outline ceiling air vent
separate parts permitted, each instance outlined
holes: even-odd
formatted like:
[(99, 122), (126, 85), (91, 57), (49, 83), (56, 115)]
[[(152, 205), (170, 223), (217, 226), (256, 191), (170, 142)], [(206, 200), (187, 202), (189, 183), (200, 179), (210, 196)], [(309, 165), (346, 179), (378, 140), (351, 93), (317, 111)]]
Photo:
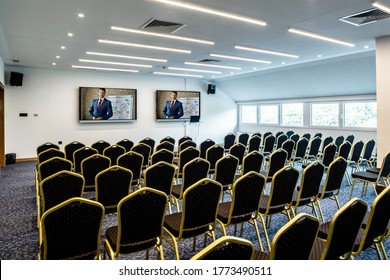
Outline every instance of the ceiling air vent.
[(220, 63), (221, 61), (220, 60), (212, 59), (204, 59), (197, 62), (202, 63)]
[(374, 8), (372, 9), (366, 10), (358, 13), (341, 18), (339, 20), (356, 26), (360, 26), (378, 21), (379, 20), (385, 19), (390, 17), (390, 14), (387, 13), (379, 9)]
[(148, 31), (159, 33), (173, 33), (186, 26), (185, 24), (171, 22), (154, 19), (152, 19), (139, 28)]

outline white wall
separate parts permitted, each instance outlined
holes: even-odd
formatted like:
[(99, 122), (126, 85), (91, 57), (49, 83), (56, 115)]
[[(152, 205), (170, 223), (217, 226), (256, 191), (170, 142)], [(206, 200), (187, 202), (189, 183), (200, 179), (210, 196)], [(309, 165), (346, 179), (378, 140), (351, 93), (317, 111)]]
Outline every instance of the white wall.
[[(6, 85), (5, 121), (6, 137), (6, 153), (15, 153), (18, 159), (36, 157), (36, 146), (48, 141), (55, 143), (62, 140), (63, 146), (73, 140), (77, 140), (89, 145), (101, 139), (105, 140), (113, 144), (124, 138), (137, 142), (146, 137), (150, 137), (158, 141), (162, 138), (169, 135), (177, 139), (183, 136), (186, 128), (187, 134), (193, 138), (199, 143), (208, 138), (212, 139), (218, 143), (222, 143), (224, 135), (235, 130), (237, 123), (237, 109), (234, 101), (219, 91), (214, 95), (207, 95), (207, 81), (192, 79), (184, 79), (101, 72), (76, 70), (72, 71), (14, 67), (6, 67), (6, 72), (15, 71), (24, 73), (23, 86), (19, 87), (13, 87)], [(79, 99), (79, 86), (123, 88), (137, 89), (137, 121), (130, 123), (104, 123), (82, 124), (78, 123)], [(164, 122), (156, 122), (156, 98), (155, 93), (156, 89), (192, 90), (201, 92), (201, 121), (199, 125), (199, 133), (196, 124), (191, 124), (185, 128), (183, 122), (168, 123)], [(19, 113), (28, 113), (28, 117), (19, 117)]]
[(0, 84), (1, 82), (4, 86), (5, 85), (5, 81), (4, 70), (4, 63), (1, 57), (0, 58)]

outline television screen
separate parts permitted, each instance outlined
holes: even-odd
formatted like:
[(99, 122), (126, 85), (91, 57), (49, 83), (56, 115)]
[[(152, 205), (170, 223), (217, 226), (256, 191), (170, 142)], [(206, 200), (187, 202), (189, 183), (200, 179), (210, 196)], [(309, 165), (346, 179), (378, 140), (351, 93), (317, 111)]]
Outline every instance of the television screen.
[(79, 87), (79, 123), (99, 122), (127, 122), (137, 120), (137, 93), (136, 89), (105, 88), (91, 87)]
[(189, 121), (192, 116), (196, 116), (200, 117), (200, 91), (187, 91), (165, 90), (156, 90), (156, 117), (157, 121)]

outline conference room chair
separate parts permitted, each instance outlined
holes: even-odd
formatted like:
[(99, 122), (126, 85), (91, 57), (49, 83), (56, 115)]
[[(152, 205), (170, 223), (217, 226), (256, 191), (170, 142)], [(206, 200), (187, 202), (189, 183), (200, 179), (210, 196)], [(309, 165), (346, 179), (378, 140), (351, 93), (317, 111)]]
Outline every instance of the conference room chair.
[(168, 203), (169, 213), (172, 214), (172, 208), (171, 204), (172, 199), (171, 194), (176, 169), (174, 165), (164, 162), (159, 162), (149, 167), (145, 170), (143, 187), (151, 188), (162, 192), (166, 194), (168, 198)]
[(155, 152), (159, 152), (157, 151), (164, 149), (168, 150), (172, 152), (174, 152), (175, 148), (174, 144), (168, 141), (163, 141), (156, 145)]
[(178, 147), (184, 142), (188, 140), (192, 141), (193, 139), (189, 136), (186, 135), (178, 139)]
[[(333, 143), (331, 143), (326, 146), (321, 157), (317, 159), (325, 166), (325, 171), (328, 169), (330, 164), (332, 163), (336, 156), (337, 152), (337, 146)], [(302, 168), (307, 168), (305, 167), (309, 164), (302, 164)]]
[(258, 173), (253, 171), (250, 171), (235, 181), (231, 190), (231, 194), (232, 198), (231, 201), (219, 203), (217, 217), (217, 222), (220, 226), (215, 228), (222, 232), (225, 237), (227, 234), (227, 227), (234, 226), (233, 236), (237, 236), (237, 225), (241, 226), (240, 235), (242, 237), (244, 223), (249, 223), (254, 227), (258, 241), (259, 247), (263, 252), (263, 247), (256, 219), (257, 217), (257, 212), (259, 208), (260, 199), (266, 184), (266, 178)]
[(252, 134), (252, 138), (253, 136), (257, 136), (261, 138), (262, 136), (263, 135), (259, 132), (256, 132)]
[(110, 167), (98, 173), (95, 178), (96, 196), (94, 200), (100, 203), (104, 206), (106, 214), (116, 213), (119, 201), (130, 193), (133, 174), (130, 170), (117, 165), (111, 165)]
[(346, 141), (340, 145), (336, 156), (344, 158), (346, 160), (348, 160), (351, 150), (352, 146), (350, 142)]
[(139, 143), (132, 147), (131, 151), (142, 155), (143, 157), (143, 164), (142, 169), (146, 169), (149, 163), (150, 158), (152, 151), (150, 146), (146, 144), (140, 143)]
[(317, 137), (321, 139), (322, 139), (323, 134), (321, 133), (323, 132), (319, 132), (315, 133), (316, 134), (312, 137), (314, 138)]
[(81, 162), (86, 158), (92, 155), (98, 154), (98, 152), (96, 149), (86, 146), (83, 147), (77, 150), (73, 153), (73, 164), (74, 172), (79, 173), (81, 173)]
[[(268, 249), (268, 252), (270, 252), (271, 248), (270, 242), (268, 236), (267, 229), (270, 225), (271, 220), (271, 216), (275, 214), (280, 213), (286, 214), (289, 220), (291, 220), (289, 209), (297, 183), (299, 176), (299, 171), (295, 168), (291, 166), (285, 166), (274, 174), (272, 178), (271, 186), (268, 194), (263, 194), (260, 199), (260, 203), (258, 211), (257, 210), (258, 217), (263, 227)], [(267, 220), (267, 225), (264, 219), (265, 217)]]
[(64, 146), (65, 158), (73, 162), (73, 153), (77, 150), (87, 145), (78, 141), (72, 141)]
[(184, 150), (189, 147), (197, 148), (197, 146), (196, 142), (195, 142), (191, 140), (187, 140), (183, 142), (179, 145), (176, 156), (175, 160), (173, 161), (176, 163), (177, 163), (176, 158), (177, 158), (178, 161), (179, 154)]
[[(43, 162), (50, 159), (54, 157), (66, 158), (64, 152), (54, 148), (50, 148), (48, 149), (47, 149), (38, 154), (37, 159), (37, 166)], [(69, 160), (72, 162), (73, 164), (73, 160)]]
[(277, 139), (279, 136), (284, 134), (284, 132), (283, 131), (279, 131), (275, 133), (275, 138)]
[(210, 175), (214, 174), (216, 162), (224, 156), (225, 151), (223, 147), (220, 145), (216, 144), (207, 149), (206, 154), (206, 158), (205, 158), (210, 164), (209, 175)]
[(38, 155), (42, 152), (51, 148), (53, 148), (59, 150), (60, 150), (60, 147), (58, 145), (51, 142), (47, 142), (42, 144), (38, 146), (37, 145), (36, 151), (36, 155)]
[(321, 144), (322, 142), (321, 138), (317, 137), (313, 137), (315, 138), (311, 139), (308, 147), (308, 151), (304, 157), (303, 160), (304, 163), (309, 163), (317, 159), (320, 149)]
[(290, 136), (290, 139), (294, 141), (295, 145), (296, 146), (300, 138), (301, 138), (299, 134), (295, 133), (294, 134)]
[(196, 240), (196, 236), (205, 235), (205, 246), (207, 236), (211, 237), (213, 242), (215, 239), (215, 226), (218, 206), (222, 193), (222, 185), (214, 180), (208, 178), (204, 178), (193, 184), (183, 192), (182, 201), (182, 211), (175, 213), (166, 215), (164, 222), (164, 231), (168, 234), (163, 236), (167, 243), (174, 248), (176, 259), (180, 259), (178, 244), (182, 239), (193, 238), (193, 250), (195, 250)]
[(307, 149), (309, 144), (309, 140), (306, 139), (308, 138), (301, 137), (297, 142), (294, 149), (293, 156), (291, 162), (294, 167), (295, 163), (303, 165), (302, 166), (303, 169), (304, 162), (303, 164), (306, 155), (307, 153)]
[(251, 171), (253, 171), (259, 173), (261, 172), (261, 167), (262, 169), (264, 159), (264, 155), (261, 153), (257, 151), (252, 151), (244, 156), (239, 174), (238, 173), (235, 177), (235, 181), (236, 180), (247, 173)]
[[(325, 137), (322, 141), (321, 150), (317, 158), (320, 159), (321, 159), (325, 149), (329, 144), (334, 142), (334, 140), (332, 136), (327, 136), (329, 137)], [(336, 149), (337, 151), (337, 148)]]
[(238, 137), (238, 143), (240, 143), (246, 147), (248, 143), (249, 138), (249, 134), (247, 133), (241, 133)]
[(253, 151), (260, 151), (261, 141), (261, 137), (255, 135), (251, 137), (250, 138), (248, 142), (247, 152), (245, 153), (249, 153)]
[(239, 162), (237, 158), (229, 154), (227, 154), (216, 162), (214, 175), (213, 179), (218, 182), (223, 186), (223, 190), (222, 201), (223, 203), (225, 193), (230, 194), (231, 189), (233, 184), (235, 180), (236, 174), (238, 167), (238, 162)]
[(245, 154), (246, 150), (246, 146), (240, 143), (235, 143), (229, 150), (229, 154), (235, 156), (239, 161), (239, 167), (237, 168), (240, 168), (242, 164), (243, 158)]
[(288, 130), (286, 133), (287, 137), (290, 138), (295, 132), (292, 130)]
[(110, 167), (111, 165), (111, 161), (109, 158), (98, 153), (99, 154), (94, 154), (82, 160), (81, 165), (81, 175), (84, 177), (85, 181), (84, 192), (92, 192), (96, 191), (95, 184), (95, 178), (98, 173)]
[(42, 234), (43, 238), (40, 244), (38, 260), (79, 260), (84, 259), (95, 260), (100, 259), (100, 254), (101, 232), (104, 214), (104, 208), (100, 203), (82, 198), (71, 198), (48, 210), (43, 214), (41, 222)]
[(115, 145), (115, 144), (104, 149), (103, 154), (105, 156), (111, 159), (111, 165), (115, 165), (117, 164), (117, 160), (119, 157), (120, 156), (126, 153), (126, 149), (123, 147), (119, 145)]
[(355, 138), (354, 134), (349, 134), (345, 139), (345, 141), (347, 141), (351, 143), (351, 145), (353, 145)]
[(159, 141), (161, 142), (159, 143), (168, 142), (172, 144), (175, 145), (176, 141), (175, 138), (174, 138), (170, 136), (167, 136), (163, 138)]
[(135, 188), (140, 188), (141, 186), (141, 178), (144, 159), (144, 157), (140, 154), (134, 151), (130, 151), (118, 157), (117, 161), (117, 165), (118, 165), (127, 169), (131, 171), (133, 175), (132, 180), (131, 186)]
[(150, 160), (149, 166), (153, 165), (159, 162), (166, 162), (170, 164), (173, 164), (174, 157), (174, 153), (173, 152), (166, 149), (162, 149), (157, 151), (151, 155)]
[[(274, 135), (270, 134), (264, 140), (264, 144), (262, 148), (262, 153), (266, 156), (270, 155), (274, 150), (275, 145), (276, 141), (276, 137)], [(264, 136), (265, 138), (265, 135)]]
[(274, 175), (286, 165), (287, 153), (286, 151), (280, 148), (272, 153), (269, 157), (269, 162), (266, 170), (262, 170), (260, 173), (266, 178), (267, 182), (271, 182), (273, 178)]
[(146, 250), (146, 259), (149, 259), (149, 249), (156, 249), (158, 253), (158, 259), (164, 260), (162, 241), (163, 226), (168, 199), (165, 193), (151, 188), (142, 188), (128, 195), (121, 200), (118, 205), (118, 224), (107, 228), (105, 235), (103, 259), (107, 256), (112, 260), (116, 259), (129, 254)]
[(372, 156), (376, 143), (374, 139), (369, 139), (365, 144), (363, 150), (362, 155), (359, 161), (358, 162), (359, 171), (363, 171), (368, 168), (372, 167), (370, 164), (370, 159)]
[(287, 135), (286, 135), (282, 133), (283, 134), (279, 134), (281, 135), (277, 136), (276, 140), (275, 147), (274, 149), (278, 149), (281, 148), (284, 142), (287, 141), (288, 138)]
[(294, 148), (295, 144), (293, 140), (289, 139), (288, 139), (282, 144), (281, 148), (287, 152), (286, 164), (291, 164), (291, 163), (293, 159), (294, 152)]
[[(178, 182), (183, 176), (183, 169), (186, 164), (192, 160), (196, 158), (200, 157), (200, 151), (194, 147), (190, 146), (180, 152), (178, 158), (177, 167), (177, 171), (175, 177), (176, 182)], [(183, 144), (186, 143), (185, 141)]]
[(315, 260), (331, 260), (350, 259), (354, 246), (356, 238), (360, 229), (368, 207), (366, 202), (358, 198), (354, 198), (349, 201), (341, 208), (337, 211), (329, 223), (325, 223), (321, 224), (317, 237), (315, 241), (310, 259)]
[(376, 186), (377, 183), (382, 183), (386, 186), (388, 186), (388, 179), (390, 175), (390, 151), (384, 158), (381, 166), (378, 170), (374, 168), (371, 172), (368, 168), (368, 170), (355, 172), (351, 174), (352, 178), (352, 184), (350, 192), (350, 198), (352, 198), (354, 188), (357, 183), (363, 183), (362, 190), (362, 196), (366, 195), (367, 190), (370, 186), (373, 188), (375, 195), (377, 195)]
[(232, 236), (222, 236), (211, 243), (191, 258), (191, 260), (252, 260), (254, 252), (254, 247), (251, 241), (243, 238)]
[(205, 139), (207, 140), (202, 141), (199, 146), (200, 153), (200, 157), (204, 159), (206, 159), (206, 152), (208, 149), (209, 148), (215, 145), (216, 144), (215, 141), (214, 141), (210, 139)]
[(279, 229), (273, 238), (270, 252), (256, 251), (255, 250), (253, 258), (255, 260), (308, 260), (312, 251), (320, 225), (319, 220), (313, 216), (305, 213), (301, 213), (288, 222)]
[(124, 147), (126, 151), (127, 152), (131, 151), (132, 147), (134, 146), (134, 142), (126, 138), (124, 139), (123, 139), (117, 142), (116, 145), (118, 145)]
[(261, 149), (263, 152), (265, 144), (265, 140), (268, 136), (272, 135), (272, 132), (268, 131), (264, 133), (262, 139)]
[(148, 145), (149, 146), (151, 151), (150, 156), (153, 152), (155, 147), (155, 142), (157, 142), (153, 139), (149, 137), (147, 137), (139, 141), (139, 143)]
[(350, 172), (347, 171), (347, 181), (350, 186), (352, 183), (352, 178), (351, 176), (354, 171), (358, 171), (359, 170), (359, 166), (358, 163), (360, 159), (362, 151), (364, 146), (364, 142), (362, 140), (358, 140), (360, 141), (355, 142), (352, 147), (351, 155), (347, 161), (348, 163), (348, 167), (350, 167)]
[(208, 177), (210, 167), (210, 163), (206, 160), (199, 157), (192, 160), (185, 164), (183, 168), (182, 179), (180, 183), (177, 183), (172, 186), (172, 193), (173, 203), (178, 211), (180, 211), (180, 206), (179, 202), (182, 201), (183, 195), (187, 188), (188, 188), (197, 182), (203, 179)]
[(337, 149), (337, 151), (340, 147), (343, 142), (344, 144), (345, 137), (342, 135), (337, 136), (334, 140), (334, 144), (336, 145)]
[(343, 157), (339, 157), (332, 161), (332, 162), (329, 166), (326, 172), (326, 177), (324, 185), (321, 188), (319, 194), (315, 198), (315, 204), (317, 205), (321, 218), (322, 222), (325, 222), (320, 203), (321, 200), (327, 199), (334, 200), (338, 209), (340, 209), (340, 204), (338, 198), (340, 192), (347, 166), (347, 162)]
[(307, 139), (309, 142), (311, 138), (311, 134), (309, 133), (304, 133), (302, 136), (302, 137)]
[(104, 140), (99, 140), (91, 144), (91, 147), (97, 150), (99, 154), (103, 155), (103, 153), (104, 149), (112, 145), (108, 142)]
[(377, 253), (378, 259), (383, 260), (388, 260), (387, 255), (383, 243), (389, 223), (390, 219), (390, 187), (386, 187), (374, 200), (368, 214), (363, 222), (362, 227), (358, 234), (352, 254), (352, 256), (358, 256), (361, 252), (370, 248), (375, 249)]
[(224, 142), (223, 146), (225, 150), (225, 154), (226, 153), (229, 151), (230, 147), (234, 145), (235, 144), (236, 136), (236, 135), (232, 133), (228, 133), (228, 134), (224, 136)]

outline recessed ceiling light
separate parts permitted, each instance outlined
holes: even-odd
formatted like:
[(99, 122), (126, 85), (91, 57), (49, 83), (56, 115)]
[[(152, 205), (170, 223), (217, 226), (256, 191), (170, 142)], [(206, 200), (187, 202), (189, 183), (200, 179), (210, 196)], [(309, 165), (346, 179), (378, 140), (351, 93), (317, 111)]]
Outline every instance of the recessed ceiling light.
[(97, 70), (107, 71), (124, 72), (136, 73), (140, 72), (138, 70), (120, 69), (112, 68), (94, 67), (82, 66), (76, 65), (72, 65), (72, 68), (80, 69)]
[(220, 11), (190, 4), (185, 3), (181, 2), (177, 2), (169, 0), (153, 0), (159, 2), (160, 2), (171, 5), (180, 7), (197, 11), (222, 17), (254, 24), (264, 26), (268, 25), (265, 21), (263, 21), (259, 20), (238, 15), (233, 14)]
[(86, 54), (90, 55), (105, 56), (112, 57), (123, 58), (139, 60), (143, 60), (161, 62), (167, 62), (167, 60), (165, 59), (161, 59), (145, 57), (132, 56), (116, 54), (107, 53), (93, 52), (87, 51)]
[(127, 42), (116, 41), (110, 40), (99, 39), (98, 42), (103, 43), (114, 44), (118, 45), (122, 45), (126, 46), (144, 48), (149, 49), (153, 49), (167, 51), (183, 53), (191, 53), (191, 51), (189, 50), (180, 49), (163, 47), (157, 46), (148, 45), (131, 43)]
[(57, 64), (54, 62), (51, 64), (54, 66)]
[(128, 66), (143, 67), (147, 68), (151, 68), (153, 66), (151, 65), (135, 64), (129, 63), (117, 62), (105, 61), (93, 60), (83, 59), (79, 59), (80, 62), (94, 63), (105, 64), (119, 65)]
[(67, 34), (69, 37), (73, 37), (73, 33), (69, 33)]
[(59, 47), (64, 50), (65, 49), (67, 48), (64, 46)]
[(289, 32), (305, 36), (321, 40), (330, 42), (347, 46), (352, 47), (356, 46), (355, 45), (351, 43), (344, 41), (336, 39), (335, 39), (321, 35), (304, 31), (293, 28), (289, 28), (288, 30)]
[(377, 8), (385, 12), (390, 14), (390, 8), (376, 2), (375, 1), (372, 5)]
[(84, 18), (86, 16), (82, 13), (78, 13), (78, 17), (80, 18)]
[(257, 70), (257, 68), (255, 67), (253, 67), (253, 70)]
[(284, 65), (287, 63), (285, 62), (280, 63), (283, 65)]
[(298, 57), (300, 56), (291, 54), (280, 52), (274, 51), (261, 49), (250, 47), (243, 46), (237, 45), (236, 44), (235, 48), (238, 49), (250, 51), (262, 53), (274, 55), (286, 57), (295, 58), (300, 58)]
[(184, 64), (198, 66), (202, 66), (215, 68), (230, 69), (236, 70), (240, 70), (243, 68), (238, 67), (228, 66), (220, 65), (216, 65), (201, 63), (188, 62), (184, 62)]
[(213, 53), (209, 55), (213, 57), (218, 57), (230, 59), (237, 60), (247, 61), (260, 63), (271, 64), (272, 62), (270, 61), (260, 60), (248, 58), (233, 56), (217, 54), (213, 54)]
[(123, 27), (111, 26), (111, 29), (114, 30), (122, 31), (127, 32), (141, 34), (151, 36), (162, 37), (166, 38), (179, 40), (188, 41), (205, 44), (212, 45), (214, 45), (214, 42), (210, 41), (192, 38), (188, 37), (178, 36), (166, 34), (151, 32), (144, 31), (136, 29), (124, 28)]
[(317, 57), (320, 58), (323, 56), (320, 54), (318, 54)]
[(365, 45), (364, 48), (367, 49), (370, 47), (367, 45)]
[(168, 67), (168, 69), (173, 70), (185, 71), (196, 72), (201, 72), (208, 73), (221, 74), (222, 72), (215, 71), (203, 70), (196, 69), (182, 68), (172, 67)]
[(230, 72), (230, 74), (234, 74), (234, 72)]
[(60, 56), (58, 55), (55, 57), (58, 59), (60, 59)]
[(203, 78), (204, 77), (200, 75), (184, 74), (173, 73), (167, 72), (153, 72), (153, 74), (162, 75), (180, 76), (191, 77)]

